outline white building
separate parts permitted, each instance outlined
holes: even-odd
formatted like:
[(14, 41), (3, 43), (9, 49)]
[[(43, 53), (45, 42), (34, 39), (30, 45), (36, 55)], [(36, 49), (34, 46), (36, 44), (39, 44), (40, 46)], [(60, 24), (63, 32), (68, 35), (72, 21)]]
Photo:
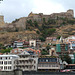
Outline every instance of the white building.
[(36, 46), (36, 40), (30, 40), (29, 42), (29, 46), (34, 47)]
[(17, 59), (18, 61), (18, 56), (16, 55), (0, 55), (0, 71), (14, 71), (12, 70), (16, 69)]
[(19, 54), (18, 67), (18, 68), (23, 70), (24, 71), (37, 71), (38, 58), (38, 56), (32, 53), (27, 53), (29, 52), (25, 51), (23, 52), (20, 54)]
[(14, 41), (13, 46), (15, 48), (23, 47), (24, 41)]

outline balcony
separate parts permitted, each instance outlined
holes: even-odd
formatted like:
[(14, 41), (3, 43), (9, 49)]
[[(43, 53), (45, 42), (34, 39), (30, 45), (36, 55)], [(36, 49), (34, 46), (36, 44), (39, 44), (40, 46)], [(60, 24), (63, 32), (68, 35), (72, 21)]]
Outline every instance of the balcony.
[(60, 69), (60, 67), (38, 67), (38, 69)]
[(32, 58), (19, 58), (19, 60), (30, 60)]
[(20, 63), (17, 65), (34, 65), (34, 63)]

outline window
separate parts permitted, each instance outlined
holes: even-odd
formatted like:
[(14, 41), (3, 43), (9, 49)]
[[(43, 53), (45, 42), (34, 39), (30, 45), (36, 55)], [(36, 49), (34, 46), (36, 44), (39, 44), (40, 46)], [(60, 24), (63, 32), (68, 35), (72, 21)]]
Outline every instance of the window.
[(3, 64), (3, 61), (0, 61), (0, 64)]
[(10, 60), (10, 57), (9, 58)]
[(7, 57), (6, 58), (7, 60)]
[(46, 62), (48, 62), (48, 59), (46, 59)]
[(3, 68), (7, 70), (7, 66), (3, 66), (5, 67)]
[(12, 64), (12, 62), (10, 61), (8, 61), (8, 64)]
[(17, 50), (13, 51), (16, 53), (17, 53)]
[(3, 60), (2, 63), (3, 65)]
[(11, 70), (11, 65), (10, 68)]
[(34, 65), (36, 62), (37, 61), (34, 61)]
[(11, 66), (8, 66), (8, 69), (11, 69)]
[(1, 60), (3, 58), (1, 57), (0, 57)]
[(4, 64), (7, 65), (7, 61), (4, 61)]
[(34, 68), (35, 70), (35, 65)]
[(3, 66), (0, 66), (0, 69), (3, 69)]

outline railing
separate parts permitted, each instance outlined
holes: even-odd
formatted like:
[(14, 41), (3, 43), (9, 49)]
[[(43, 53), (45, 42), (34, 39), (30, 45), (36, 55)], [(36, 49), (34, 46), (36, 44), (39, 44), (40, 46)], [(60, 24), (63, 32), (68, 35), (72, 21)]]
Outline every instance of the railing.
[(20, 63), (17, 65), (34, 65), (34, 63)]

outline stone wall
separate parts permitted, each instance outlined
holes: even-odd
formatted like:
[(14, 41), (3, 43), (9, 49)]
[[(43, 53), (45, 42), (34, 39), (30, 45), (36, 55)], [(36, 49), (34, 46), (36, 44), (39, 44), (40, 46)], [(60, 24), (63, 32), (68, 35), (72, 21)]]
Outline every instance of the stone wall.
[(18, 70), (14, 71), (0, 71), (0, 75), (22, 75), (22, 71), (21, 70)]
[(75, 73), (70, 73), (72, 72), (68, 73), (70, 72), (66, 73), (54, 72), (23, 72), (23, 75), (75, 75)]
[(14, 75), (14, 72), (12, 72), (0, 71), (0, 75)]
[(11, 72), (4, 71), (0, 71), (0, 75), (75, 75), (75, 73), (71, 72), (66, 73), (54, 72), (23, 72), (22, 74), (22, 71), (9, 71)]

